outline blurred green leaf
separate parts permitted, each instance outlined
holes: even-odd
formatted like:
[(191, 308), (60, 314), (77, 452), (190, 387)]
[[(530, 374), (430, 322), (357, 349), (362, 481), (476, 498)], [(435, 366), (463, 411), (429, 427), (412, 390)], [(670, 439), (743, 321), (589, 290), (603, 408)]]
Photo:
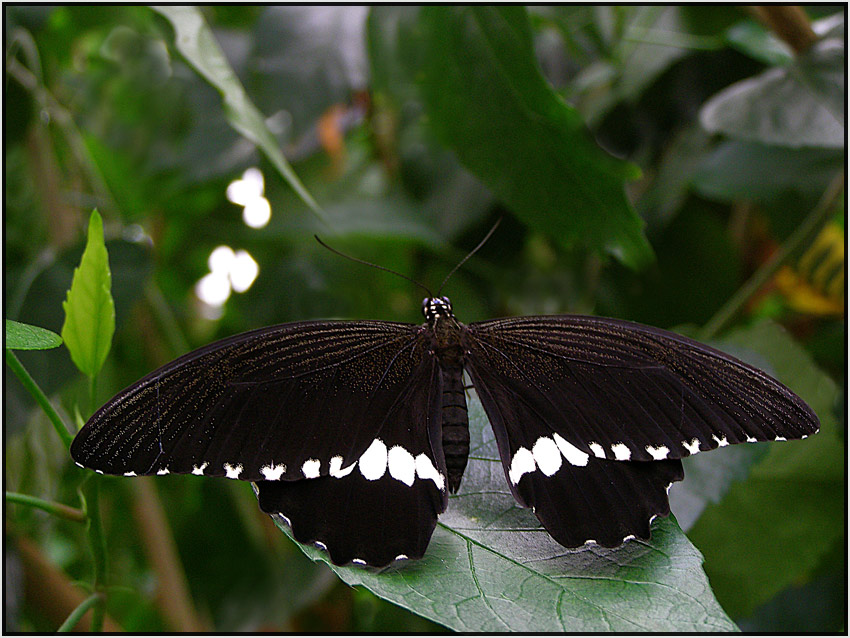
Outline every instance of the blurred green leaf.
[(410, 46), (409, 42), (417, 43), (421, 37), (418, 20), (420, 9), (413, 5), (379, 5), (371, 8), (367, 22), (367, 32), (371, 81), (376, 92), (390, 97), (400, 105), (415, 99), (419, 96), (414, 80), (422, 68), (423, 46)]
[[(367, 25), (367, 37), (374, 104), (373, 122), (379, 150), (393, 169), (397, 164), (400, 181), (415, 200), (421, 204), (419, 214), (424, 220), (429, 220), (445, 237), (453, 237), (472, 223), (486, 216), (493, 207), (494, 199), (489, 190), (460, 164), (456, 155), (437, 142), (423, 118), (417, 78), (421, 75), (424, 48), (416, 43), (421, 42), (420, 8), (413, 5), (394, 6), (380, 5), (371, 8)], [(459, 214), (458, 203), (463, 201), (463, 214)]]
[(719, 600), (733, 617), (748, 614), (788, 585), (805, 583), (822, 558), (845, 534), (845, 501), (844, 444), (840, 438), (833, 412), (837, 390), (831, 379), (818, 370), (807, 353), (775, 323), (765, 322), (730, 333), (723, 341), (757, 352), (771, 363), (777, 377), (809, 403), (821, 419), (821, 432), (804, 441), (772, 444), (766, 458), (754, 467), (747, 481), (734, 485), (722, 502), (708, 507), (689, 535), (706, 557), (706, 570)]
[[(283, 117), (278, 122), (285, 138), (295, 143), (300, 136), (312, 134), (317, 120), (333, 106), (350, 103), (353, 94), (369, 86), (365, 39), (362, 34), (370, 7), (362, 5), (264, 5), (252, 29), (246, 33), (250, 39), (250, 62), (245, 84), (261, 111)], [(307, 177), (299, 170), (300, 178), (307, 184)], [(294, 162), (298, 156), (297, 152), (289, 159)]]
[(5, 322), (5, 347), (9, 349), (18, 350), (39, 350), (55, 348), (62, 344), (62, 338), (52, 331), (42, 328), (6, 319)]
[[(684, 6), (636, 5), (561, 5), (528, 6), (532, 18), (556, 28), (570, 57), (576, 66), (575, 76), (552, 82), (582, 114), (591, 128), (601, 123), (618, 105), (635, 105), (658, 78), (677, 62), (697, 51), (716, 50), (723, 46), (720, 34), (732, 15), (736, 17), (736, 9), (690, 4)], [(556, 57), (552, 64), (564, 65), (562, 54)]]
[(104, 243), (102, 218), (95, 209), (90, 216), (86, 246), (79, 267), (75, 269), (71, 287), (63, 304), (65, 320), (61, 333), (72, 359), (79, 370), (93, 378), (100, 370), (110, 349), (115, 328), (115, 311), (111, 291), (111, 276), (106, 248)]
[(686, 200), (694, 175), (704, 161), (709, 149), (710, 137), (699, 126), (692, 126), (678, 133), (664, 150), (664, 157), (659, 171), (653, 178), (649, 186), (635, 203), (640, 216), (647, 222), (647, 232), (654, 241), (656, 234), (668, 226)]
[(790, 47), (759, 23), (754, 20), (745, 20), (735, 24), (726, 31), (725, 38), (731, 46), (754, 58), (771, 66), (782, 66), (790, 63), (793, 59), (793, 52)]
[(742, 618), (738, 623), (743, 632), (760, 633), (813, 634), (817, 632), (841, 634), (846, 624), (847, 612), (846, 577), (846, 543), (839, 541), (828, 554), (824, 556), (817, 574), (811, 581), (801, 585), (792, 585), (766, 603), (760, 606), (750, 618)]
[(811, 147), (826, 148), (844, 148), (845, 51), (843, 39), (831, 37), (819, 41), (787, 67), (773, 68), (758, 76), (734, 84), (713, 97), (701, 108), (700, 121), (709, 132), (725, 134), (733, 138), (795, 148)]
[(283, 155), (274, 136), (268, 128), (264, 118), (249, 98), (207, 25), (199, 8), (188, 6), (168, 6), (153, 7), (171, 22), (175, 30), (175, 45), (194, 69), (222, 94), (227, 117), (234, 129), (261, 148), (270, 161), (298, 195), (317, 215), (321, 217), (321, 209), (299, 179)]
[(844, 154), (842, 150), (804, 148), (772, 147), (760, 143), (735, 140), (721, 143), (701, 161), (693, 177), (693, 186), (700, 194), (725, 203), (739, 200), (767, 204), (773, 204), (789, 193), (794, 192), (804, 197), (816, 199), (821, 196), (836, 173), (843, 166)]
[(673, 484), (669, 493), (671, 507), (683, 531), (689, 532), (710, 504), (721, 502), (736, 481), (744, 481), (753, 465), (767, 454), (768, 446), (760, 445), (736, 446), (717, 454), (701, 454), (683, 459), (685, 478), (682, 482)]
[(420, 86), (429, 121), (444, 144), (527, 224), (552, 236), (566, 247), (578, 243), (608, 252), (633, 269), (641, 268), (652, 260), (652, 251), (642, 232), (642, 224), (625, 197), (624, 181), (637, 176), (636, 166), (613, 158), (596, 145), (576, 110), (566, 105), (545, 81), (536, 66), (527, 14), (523, 8), (470, 8), (427, 6), (420, 16), (425, 54)]
[[(615, 550), (596, 547), (569, 551), (550, 538), (529, 509), (519, 508), (507, 486), (494, 437), (478, 398), (469, 404), (471, 443), (470, 458), (459, 493), (450, 498), (448, 510), (442, 515), (424, 558), (378, 574), (360, 568), (330, 566), (347, 584), (364, 586), (375, 594), (457, 631), (474, 632), (512, 631), (530, 632), (659, 631), (732, 631), (735, 627), (713, 597), (701, 565), (702, 557), (682, 533), (672, 516), (653, 524), (653, 538), (648, 542), (630, 542)], [(299, 545), (310, 558), (327, 562), (327, 555), (314, 547)], [(288, 526), (276, 519), (280, 528), (289, 535)]]
[(706, 322), (740, 285), (740, 256), (731, 244), (727, 227), (707, 202), (690, 197), (670, 224), (654, 237), (654, 247), (658, 255), (658, 262), (637, 276), (622, 269), (611, 268), (605, 275), (606, 284), (619, 292), (613, 299), (600, 298), (596, 312), (604, 315), (627, 316), (633, 320), (662, 327), (667, 327), (690, 322), (701, 323)]

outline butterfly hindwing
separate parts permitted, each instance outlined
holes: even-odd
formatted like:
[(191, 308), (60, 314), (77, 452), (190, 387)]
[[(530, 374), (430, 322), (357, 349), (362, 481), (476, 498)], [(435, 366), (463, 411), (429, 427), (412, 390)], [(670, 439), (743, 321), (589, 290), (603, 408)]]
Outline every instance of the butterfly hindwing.
[(445, 510), (447, 498), (445, 461), (440, 447), (432, 448), (428, 431), (440, 431), (440, 386), (438, 365), (434, 359), (418, 368), (386, 416), (383, 427), (356, 465), (316, 479), (289, 481), (257, 481), (259, 504), (263, 511), (282, 518), (291, 527), (296, 540), (326, 548), (335, 564), (344, 564), (352, 562), (381, 567), (395, 560), (422, 558), (440, 513)]
[(562, 435), (564, 427), (552, 428), (536, 411), (534, 403), (509, 386), (502, 386), (501, 381), (490, 369), (469, 365), (470, 374), (495, 434), (506, 479), (515, 498), (522, 505), (533, 508), (535, 514), (553, 538), (566, 547), (577, 547), (590, 541), (606, 547), (617, 547), (630, 537), (648, 539), (651, 519), (670, 513), (667, 492), (672, 483), (684, 477), (681, 461), (677, 459), (652, 462), (614, 461), (598, 458), (570, 444)]
[(104, 473), (129, 475), (191, 473), (251, 480), (291, 480), (330, 475), (333, 462), (342, 469), (356, 463), (384, 426), (392, 408), (420, 366), (432, 366), (424, 342), (413, 325), (362, 320), (358, 322), (304, 322), (261, 329), (217, 342), (173, 361), (123, 391), (98, 410), (73, 441), (71, 453), (77, 463)]
[(672, 459), (734, 443), (803, 438), (818, 431), (818, 419), (811, 409), (787, 388), (764, 373), (732, 357), (697, 342), (669, 332), (625, 321), (581, 316), (509, 318), (472, 324), (467, 328), (467, 354), (470, 370), (486, 371), (496, 400), (507, 394), (525, 402), (538, 419), (583, 453), (606, 459), (646, 461)]

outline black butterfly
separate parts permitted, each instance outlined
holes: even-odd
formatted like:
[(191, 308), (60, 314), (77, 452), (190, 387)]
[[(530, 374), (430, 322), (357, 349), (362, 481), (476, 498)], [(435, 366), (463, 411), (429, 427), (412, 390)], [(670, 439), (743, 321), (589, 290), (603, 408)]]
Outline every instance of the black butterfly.
[(632, 538), (649, 539), (651, 518), (669, 513), (667, 490), (683, 476), (681, 457), (734, 443), (805, 438), (819, 430), (818, 418), (800, 398), (766, 374), (730, 356), (675, 333), (620, 320), (568, 315), (501, 319), (463, 325), (456, 320), (448, 297), (428, 297), (423, 301), (424, 325), (373, 321), (324, 321), (291, 323), (252, 331), (211, 344), (173, 361), (121, 392), (94, 414), (72, 443), (71, 454), (78, 465), (103, 473), (129, 476), (176, 473), (218, 476), (256, 482), (261, 510), (285, 518), (297, 540), (325, 548), (334, 562), (384, 566), (396, 560), (422, 557), (448, 496), (458, 489), (470, 449), (462, 372), (467, 371), (493, 426), (506, 479), (517, 502), (532, 509), (552, 537), (567, 548), (593, 543), (612, 548)]

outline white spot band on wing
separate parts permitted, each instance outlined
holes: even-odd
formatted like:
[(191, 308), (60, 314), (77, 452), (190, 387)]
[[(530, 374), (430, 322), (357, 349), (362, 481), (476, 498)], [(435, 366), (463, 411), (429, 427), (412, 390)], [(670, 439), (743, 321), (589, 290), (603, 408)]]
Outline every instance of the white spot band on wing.
[(321, 464), (318, 459), (309, 459), (303, 463), (301, 470), (304, 477), (308, 479), (317, 478), (320, 476), (320, 470)]
[(691, 454), (697, 454), (700, 450), (699, 444), (699, 439), (695, 438), (690, 441), (690, 443), (686, 441), (682, 441), (683, 447)]
[(387, 468), (387, 446), (379, 439), (375, 439), (369, 447), (359, 459), (359, 466), (361, 474), (368, 480), (378, 480), (383, 476)]
[(532, 449), (532, 454), (537, 466), (544, 475), (551, 476), (559, 470), (562, 464), (561, 452), (554, 440), (547, 437), (540, 437), (534, 445)]
[(669, 448), (663, 445), (655, 447), (648, 445), (645, 448), (646, 450), (654, 460), (661, 460), (666, 459), (669, 453)]
[(240, 463), (234, 466), (228, 463), (224, 463), (223, 468), (226, 473), (226, 478), (234, 479), (238, 479), (239, 476), (243, 469), (243, 467)]
[(199, 467), (197, 466), (193, 466), (192, 474), (197, 475), (203, 475), (204, 471), (208, 465), (208, 464), (209, 463), (205, 462)]
[(719, 447), (729, 446), (729, 443), (725, 434), (721, 436), (723, 437), (718, 438), (716, 435), (712, 435), (712, 438), (717, 442)]
[(616, 460), (622, 461), (629, 460), (631, 456), (631, 451), (624, 443), (620, 442), (612, 445), (611, 448)]
[(395, 446), (389, 450), (387, 460), (390, 475), (395, 479), (409, 486), (413, 485), (416, 475), (416, 461), (412, 454), (404, 448), (400, 446)]
[(429, 479), (433, 480), (438, 489), (442, 491), (444, 490), (445, 482), (443, 475), (437, 471), (429, 457), (423, 453), (421, 453), (415, 458), (416, 469), (416, 473), (419, 478), (425, 480)]
[(524, 447), (520, 447), (513, 456), (509, 472), (509, 478), (513, 485), (517, 485), (522, 475), (535, 471), (536, 465), (534, 457), (531, 451)]
[(569, 463), (575, 466), (586, 466), (590, 456), (576, 447), (561, 437), (559, 434), (555, 433), (553, 438), (558, 448)]
[(263, 466), (259, 469), (262, 475), (263, 473), (264, 479), (272, 481), (280, 479), (282, 475), (286, 470), (285, 464), (276, 465), (272, 463), (272, 464)]
[(352, 472), (356, 464), (357, 463), (353, 463), (346, 468), (342, 468), (343, 456), (335, 456), (331, 458), (329, 466), (329, 475), (335, 478), (343, 478)]

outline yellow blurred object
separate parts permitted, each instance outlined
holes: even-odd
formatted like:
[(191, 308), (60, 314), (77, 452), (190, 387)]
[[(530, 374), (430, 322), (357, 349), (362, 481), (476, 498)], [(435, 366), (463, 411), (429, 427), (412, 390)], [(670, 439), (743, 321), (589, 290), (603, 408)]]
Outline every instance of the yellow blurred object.
[(324, 112), (317, 124), (317, 132), (320, 144), (331, 159), (331, 173), (333, 178), (339, 177), (342, 172), (345, 158), (345, 145), (344, 136), (345, 132), (342, 125), (342, 119), (346, 112), (346, 105), (336, 104)]
[(775, 277), (776, 287), (785, 298), (788, 305), (798, 311), (809, 314), (828, 316), (843, 315), (844, 311), (845, 260), (844, 231), (838, 224), (830, 223), (824, 227), (813, 243), (798, 261), (795, 268), (784, 266), (778, 271)]

